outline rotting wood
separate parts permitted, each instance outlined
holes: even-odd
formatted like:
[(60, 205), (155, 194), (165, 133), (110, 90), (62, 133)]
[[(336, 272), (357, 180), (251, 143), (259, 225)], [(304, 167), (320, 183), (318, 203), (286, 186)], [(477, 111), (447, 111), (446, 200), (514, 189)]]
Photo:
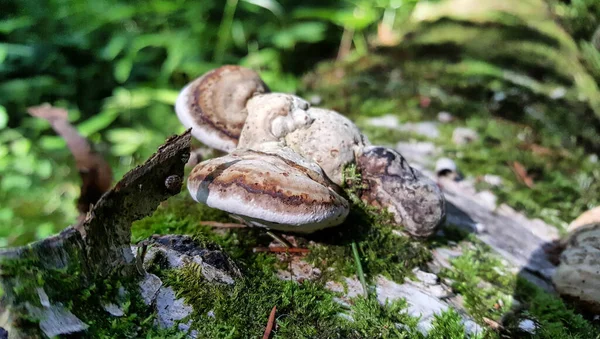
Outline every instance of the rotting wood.
[(189, 158), (191, 136), (189, 130), (182, 135), (169, 138), (158, 150), (155, 154), (142, 165), (137, 167), (129, 172), (110, 190), (99, 200), (83, 223), (86, 247), (89, 258), (96, 258), (91, 266), (93, 273), (98, 276), (105, 277), (113, 273), (118, 273), (126, 275), (136, 271), (134, 256), (130, 247), (132, 223), (152, 213), (158, 206), (160, 202), (180, 192), (181, 185), (176, 190), (171, 185), (173, 176), (184, 177), (184, 166)]
[(85, 237), (71, 225), (59, 234), (23, 247), (0, 250), (0, 283), (5, 293), (4, 300), (10, 308), (13, 337), (37, 338), (42, 332), (47, 338), (84, 331), (88, 326), (66, 307), (76, 296), (94, 284), (109, 279), (134, 279), (139, 275), (131, 248), (131, 223), (149, 215), (157, 208), (160, 202), (179, 192), (181, 188), (174, 187), (174, 175), (183, 178), (185, 165), (189, 156), (191, 134), (189, 130), (182, 135), (169, 138), (148, 161), (127, 173), (115, 187), (104, 194), (90, 212), (83, 224)]

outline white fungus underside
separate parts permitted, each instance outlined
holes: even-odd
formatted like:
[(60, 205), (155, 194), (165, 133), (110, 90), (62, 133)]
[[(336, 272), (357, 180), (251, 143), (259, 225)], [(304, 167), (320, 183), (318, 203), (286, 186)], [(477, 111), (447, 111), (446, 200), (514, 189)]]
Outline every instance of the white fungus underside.
[(344, 221), (348, 214), (348, 210), (342, 206), (336, 207), (329, 210), (315, 206), (312, 211), (308, 211), (301, 214), (293, 214), (277, 213), (257, 203), (253, 200), (245, 201), (234, 195), (227, 196), (223, 196), (213, 191), (198, 190), (196, 198), (197, 201), (204, 202), (210, 207), (226, 211), (249, 219), (258, 223), (258, 226), (265, 226), (265, 227), (283, 231), (292, 230), (296, 232), (309, 233), (321, 229), (338, 225)]

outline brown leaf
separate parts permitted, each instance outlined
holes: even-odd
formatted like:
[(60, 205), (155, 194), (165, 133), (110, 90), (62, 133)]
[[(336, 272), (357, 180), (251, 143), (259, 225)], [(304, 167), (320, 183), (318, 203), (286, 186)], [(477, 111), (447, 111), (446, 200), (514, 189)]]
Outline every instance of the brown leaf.
[(528, 187), (533, 188), (534, 183), (532, 177), (528, 175), (526, 168), (519, 162), (515, 161), (511, 164), (511, 168), (519, 180), (520, 181)]
[(276, 307), (277, 306), (274, 306), (270, 313), (268, 320), (267, 326), (263, 335), (263, 339), (269, 339), (271, 333), (274, 326), (275, 321)]
[(83, 220), (90, 209), (106, 191), (110, 189), (112, 181), (112, 171), (108, 163), (98, 154), (91, 147), (87, 139), (80, 135), (77, 131), (68, 121), (68, 113), (66, 109), (62, 108), (54, 107), (46, 103), (39, 106), (29, 107), (27, 110), (30, 115), (47, 120), (56, 133), (64, 139), (69, 149), (75, 158), (76, 166), (82, 180), (81, 193), (77, 203), (77, 207), (80, 214), (79, 219)]
[(382, 21), (378, 24), (377, 31), (377, 43), (383, 46), (397, 46), (400, 41), (400, 36), (397, 32), (393, 31), (392, 27), (388, 24), (387, 24)]
[(495, 330), (499, 330), (503, 328), (499, 323), (491, 319), (484, 317), (482, 319), (484, 323), (488, 325), (491, 329)]

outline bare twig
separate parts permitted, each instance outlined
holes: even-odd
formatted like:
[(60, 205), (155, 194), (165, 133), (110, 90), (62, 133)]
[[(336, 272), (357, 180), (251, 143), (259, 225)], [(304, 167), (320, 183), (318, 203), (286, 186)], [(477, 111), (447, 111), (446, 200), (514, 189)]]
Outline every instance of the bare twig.
[(281, 236), (272, 231), (267, 231), (266, 234), (268, 235), (276, 241), (283, 245), (283, 246), (288, 248), (292, 248), (293, 246), (291, 243)]
[(246, 228), (247, 226), (243, 224), (237, 223), (225, 223), (214, 221), (201, 221), (200, 224), (206, 226), (220, 228)]
[(340, 44), (338, 51), (337, 59), (338, 61), (342, 60), (350, 53), (352, 46), (352, 40), (354, 36), (354, 29), (346, 27), (344, 27), (344, 29)]
[(503, 328), (501, 324), (491, 319), (484, 317), (482, 319), (484, 323), (490, 327), (493, 330), (497, 331), (502, 329)]
[(269, 338), (274, 326), (275, 321), (276, 307), (277, 306), (274, 306), (270, 313), (268, 320), (267, 326), (263, 335), (263, 339), (267, 339)]
[(277, 253), (306, 254), (310, 253), (310, 250), (305, 248), (301, 248), (291, 247), (292, 248), (284, 247), (257, 247), (253, 249), (253, 252), (266, 252)]

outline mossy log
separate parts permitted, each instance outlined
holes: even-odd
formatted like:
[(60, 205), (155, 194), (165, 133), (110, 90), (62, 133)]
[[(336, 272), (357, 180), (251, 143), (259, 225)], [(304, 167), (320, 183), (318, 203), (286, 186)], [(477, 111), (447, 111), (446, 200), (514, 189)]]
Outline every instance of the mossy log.
[[(137, 281), (144, 269), (137, 265), (131, 249), (131, 223), (151, 214), (158, 206), (160, 202), (180, 192), (184, 173), (184, 166), (190, 156), (190, 131), (181, 135), (170, 138), (149, 160), (129, 172), (109, 191), (105, 194), (92, 209), (83, 224), (82, 233), (70, 226), (59, 234), (27, 246), (0, 251), (0, 279), (12, 319), (11, 338), (26, 337), (55, 336), (85, 331), (88, 327), (86, 321), (95, 316), (94, 312), (103, 312), (102, 299), (91, 295), (102, 291), (107, 298), (122, 292), (111, 291), (103, 285), (114, 285), (118, 281)], [(78, 302), (86, 305), (78, 309)]]

